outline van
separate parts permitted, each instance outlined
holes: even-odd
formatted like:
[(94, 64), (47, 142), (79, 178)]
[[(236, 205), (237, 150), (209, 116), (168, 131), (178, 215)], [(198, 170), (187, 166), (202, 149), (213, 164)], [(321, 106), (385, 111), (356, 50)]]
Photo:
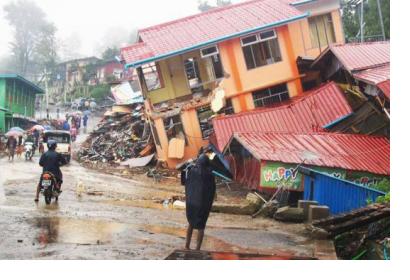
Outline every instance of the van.
[(63, 155), (63, 156), (67, 161), (69, 163), (71, 159), (71, 136), (69, 132), (68, 131), (56, 130), (50, 130), (52, 131), (48, 131), (44, 132), (43, 143), (44, 141), (44, 152), (48, 151), (47, 150), (47, 145), (46, 143), (50, 140), (55, 140), (57, 143), (57, 147), (56, 151), (61, 154)]

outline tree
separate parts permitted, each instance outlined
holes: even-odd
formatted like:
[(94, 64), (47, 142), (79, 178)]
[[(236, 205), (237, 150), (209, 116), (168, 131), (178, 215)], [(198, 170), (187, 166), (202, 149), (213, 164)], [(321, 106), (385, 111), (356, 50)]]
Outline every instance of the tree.
[(204, 12), (213, 9), (213, 8), (226, 6), (231, 4), (231, 0), (217, 0), (216, 2), (216, 6), (211, 5), (207, 0), (199, 0), (198, 3), (198, 9), (202, 12)]
[[(4, 5), (5, 17), (14, 31), (14, 40), (10, 43), (12, 55), (15, 62), (17, 71), (24, 75), (29, 71), (29, 66), (33, 68), (38, 67), (41, 68), (53, 63), (56, 61), (57, 51), (55, 36), (56, 28), (53, 23), (47, 21), (45, 13), (33, 2), (26, 0), (19, 0), (11, 3)], [(34, 68), (30, 70), (35, 71)]]
[(105, 60), (111, 60), (113, 59), (120, 54), (120, 50), (118, 48), (114, 47), (108, 47), (103, 51), (102, 55), (102, 59)]
[[(360, 27), (360, 9), (361, 1), (355, 0), (344, 0), (342, 3), (342, 10), (343, 22), (345, 34), (347, 39), (355, 38), (359, 35)], [(364, 37), (369, 39), (378, 37), (382, 35), (382, 28), (380, 22), (377, 3), (377, 0), (364, 0), (364, 24), (365, 22), (364, 31)], [(390, 0), (380, 0), (380, 2), (386, 39), (390, 39)]]

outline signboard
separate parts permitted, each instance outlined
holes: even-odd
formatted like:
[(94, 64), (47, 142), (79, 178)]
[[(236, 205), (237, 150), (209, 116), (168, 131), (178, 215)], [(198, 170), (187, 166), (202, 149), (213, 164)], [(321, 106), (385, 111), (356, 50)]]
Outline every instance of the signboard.
[(276, 163), (271, 162), (267, 163), (263, 163), (261, 168), (260, 185), (262, 187), (266, 187), (277, 188), (282, 185), (285, 185), (287, 188), (296, 190), (301, 188), (302, 184), (301, 176), (296, 169), (297, 165), (292, 164)]

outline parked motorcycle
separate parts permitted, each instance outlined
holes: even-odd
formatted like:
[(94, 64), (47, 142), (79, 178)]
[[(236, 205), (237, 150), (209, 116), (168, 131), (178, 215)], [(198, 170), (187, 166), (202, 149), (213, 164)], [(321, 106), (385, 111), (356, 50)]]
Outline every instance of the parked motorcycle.
[(40, 191), (42, 195), (44, 195), (46, 205), (50, 204), (52, 199), (55, 198), (55, 201), (58, 201), (58, 198), (61, 192), (60, 190), (61, 188), (56, 178), (52, 173), (48, 172), (44, 172), (41, 176), (40, 185)]
[(24, 145), (25, 153), (25, 159), (26, 161), (31, 160), (34, 155), (34, 143), (32, 142), (25, 142), (25, 147)]

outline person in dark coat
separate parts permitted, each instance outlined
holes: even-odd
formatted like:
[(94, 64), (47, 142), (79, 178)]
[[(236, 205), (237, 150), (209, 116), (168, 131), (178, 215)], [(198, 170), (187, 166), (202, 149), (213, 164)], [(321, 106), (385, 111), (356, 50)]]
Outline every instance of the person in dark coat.
[(17, 145), (17, 141), (15, 137), (13, 136), (11, 136), (7, 138), (7, 142), (6, 145), (8, 152), (8, 157), (9, 161), (14, 161), (15, 150), (16, 150)]
[(211, 149), (207, 149), (199, 155), (196, 163), (186, 171), (185, 176), (186, 209), (186, 215), (189, 225), (187, 231), (185, 249), (189, 250), (193, 231), (194, 229), (198, 230), (197, 243), (196, 250), (200, 250), (203, 240), (205, 227), (211, 210), (215, 195), (216, 189), (215, 179), (212, 173), (212, 168), (210, 158), (212, 151)]
[[(63, 182), (63, 175), (61, 171), (60, 167), (68, 163), (60, 153), (56, 152), (57, 142), (53, 140), (49, 140), (47, 144), (49, 150), (41, 156), (39, 163), (40, 166), (43, 167), (43, 172), (49, 172), (53, 174), (56, 178), (56, 179), (61, 191), (61, 186)], [(37, 203), (39, 199), (40, 187), (40, 182), (37, 187), (36, 197), (34, 198)]]

